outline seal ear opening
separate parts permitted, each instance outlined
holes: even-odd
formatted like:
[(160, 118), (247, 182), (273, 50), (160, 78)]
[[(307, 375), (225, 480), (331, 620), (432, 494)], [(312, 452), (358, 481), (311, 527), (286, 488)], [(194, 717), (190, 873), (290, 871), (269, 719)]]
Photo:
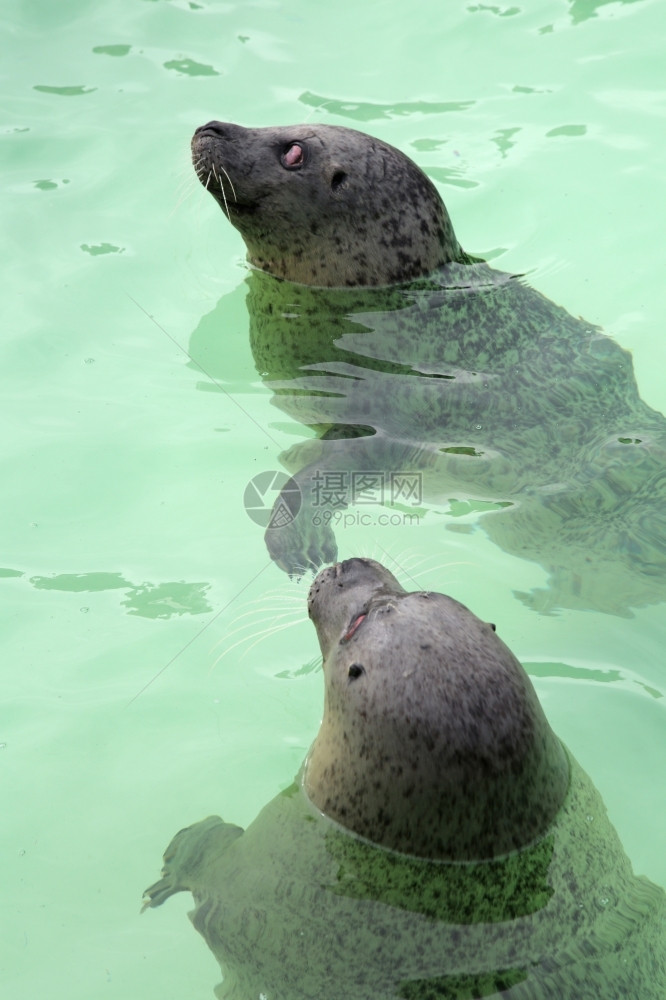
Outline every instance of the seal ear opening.
[(342, 170), (336, 170), (333, 175), (331, 179), (330, 185), (332, 191), (336, 191), (343, 184), (347, 177), (347, 173)]

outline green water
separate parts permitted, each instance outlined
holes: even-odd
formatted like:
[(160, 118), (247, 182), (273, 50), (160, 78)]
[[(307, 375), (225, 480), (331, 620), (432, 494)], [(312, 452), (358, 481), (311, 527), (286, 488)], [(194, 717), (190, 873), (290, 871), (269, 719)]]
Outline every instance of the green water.
[[(186, 898), (139, 918), (140, 891), (157, 876), (161, 852), (175, 830), (214, 811), (242, 825), (291, 780), (318, 726), (322, 696), (314, 632), (304, 616), (305, 584), (290, 583), (267, 559), (261, 532), (242, 508), (245, 485), (303, 433), (274, 408), (252, 362), (247, 339), (242, 243), (190, 170), (189, 138), (195, 126), (215, 117), (253, 126), (309, 120), (362, 127), (410, 153), (441, 186), (462, 245), (504, 269), (525, 272), (533, 284), (571, 311), (601, 325), (632, 353), (641, 396), (666, 412), (663, 255), (666, 197), (663, 68), (664, 7), (658, 0), (547, 2), (522, 7), (464, 4), (218, 2), (6, 0), (3, 11), (2, 362), (2, 724), (3, 994), (15, 998), (209, 997), (220, 976), (215, 961), (185, 922)], [(367, 553), (388, 562), (400, 578), (448, 592), (494, 623), (529, 669), (549, 717), (598, 786), (636, 870), (665, 885), (664, 608), (657, 605), (624, 617), (566, 610), (547, 616), (527, 610), (515, 593), (545, 586), (545, 569), (503, 553), (488, 540), (470, 513), (467, 533), (443, 531), (440, 520), (372, 531), (351, 527), (339, 533), (341, 556)], [(186, 353), (194, 330), (224, 295), (227, 299), (224, 392), (191, 363)]]

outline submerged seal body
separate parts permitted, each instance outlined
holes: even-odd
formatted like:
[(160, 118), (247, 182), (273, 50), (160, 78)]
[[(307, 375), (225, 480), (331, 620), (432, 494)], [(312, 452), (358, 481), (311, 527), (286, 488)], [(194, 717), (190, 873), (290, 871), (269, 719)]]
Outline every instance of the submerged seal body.
[[(302, 492), (299, 515), (286, 527), (269, 528), (265, 539), (275, 561), (293, 575), (336, 559), (335, 520), (354, 499), (354, 479), (360, 475), (381, 477), (384, 502), (440, 512), (459, 500), (490, 513), (481, 520), (485, 530), (505, 550), (542, 563), (550, 575), (549, 588), (523, 597), (534, 608), (579, 607), (626, 615), (635, 607), (666, 600), (666, 419), (639, 399), (630, 355), (593, 325), (573, 317), (515, 276), (499, 272), (462, 252), (437, 190), (405, 155), (353, 129), (313, 125), (259, 130), (212, 122), (196, 131), (191, 145), (198, 174), (240, 232), (257, 267), (248, 277), (251, 345), (257, 369), (274, 393), (274, 403), (318, 434), (281, 457)], [(418, 477), (418, 492), (400, 493), (407, 473)], [(207, 366), (214, 341), (225, 333), (217, 328), (206, 345)], [(276, 502), (275, 512), (284, 511), (287, 496)]]
[(525, 672), (491, 627), (448, 596), (406, 592), (385, 568), (370, 560), (352, 559), (322, 572), (311, 587), (309, 605), (324, 658), (325, 705), (323, 721), (297, 783), (268, 804), (245, 832), (213, 816), (179, 832), (166, 851), (163, 877), (146, 891), (146, 906), (157, 906), (177, 890), (192, 891), (196, 906), (191, 918), (223, 966), (224, 980), (216, 992), (224, 1000), (311, 1000), (458, 1000), (499, 996), (512, 1000), (661, 1000), (666, 989), (665, 897), (662, 890), (634, 874), (591, 781), (553, 735)]

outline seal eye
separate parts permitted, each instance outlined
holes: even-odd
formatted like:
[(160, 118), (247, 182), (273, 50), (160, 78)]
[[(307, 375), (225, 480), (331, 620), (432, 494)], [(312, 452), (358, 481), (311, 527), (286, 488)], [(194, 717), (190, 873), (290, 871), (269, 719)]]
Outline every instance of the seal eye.
[(305, 151), (303, 146), (299, 143), (291, 143), (282, 153), (280, 159), (283, 166), (287, 169), (297, 169), (303, 166), (305, 159)]
[(348, 676), (350, 680), (354, 680), (361, 676), (361, 675), (365, 673), (365, 669), (362, 665), (357, 663), (350, 664), (348, 671)]

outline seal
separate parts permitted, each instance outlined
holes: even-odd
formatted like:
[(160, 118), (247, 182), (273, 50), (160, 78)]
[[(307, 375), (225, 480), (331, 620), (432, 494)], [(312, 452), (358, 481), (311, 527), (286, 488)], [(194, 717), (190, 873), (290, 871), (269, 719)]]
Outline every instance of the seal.
[(387, 570), (375, 562), (355, 559), (322, 571), (310, 591), (309, 612), (317, 630), (324, 662), (325, 704), (322, 725), (304, 767), (304, 785), (307, 795), (324, 813), (360, 835), (394, 850), (435, 859), (466, 860), (494, 857), (524, 846), (543, 833), (563, 804), (569, 780), (567, 757), (549, 726), (524, 669), (491, 628), (452, 598), (435, 592), (407, 593)]
[[(548, 575), (548, 587), (521, 596), (528, 606), (546, 611), (564, 606), (627, 615), (633, 608), (666, 600), (666, 420), (640, 399), (629, 353), (591, 324), (566, 312), (516, 276), (493, 269), (461, 251), (438, 191), (413, 162), (395, 149), (354, 130), (315, 125), (260, 129), (211, 122), (195, 133), (192, 146), (197, 173), (242, 235), (255, 268), (247, 275), (251, 346), (257, 368), (280, 409), (316, 433), (279, 457), (302, 493), (299, 515), (285, 525), (289, 496), (279, 496), (265, 541), (273, 558), (290, 575), (301, 575), (337, 559), (336, 520), (354, 500), (355, 480), (372, 475), (384, 501), (427, 517), (431, 511), (453, 529), (461, 507), (473, 513), (491, 538), (507, 552), (541, 563)], [(226, 379), (228, 323), (221, 307), (204, 345), (195, 336), (191, 349), (209, 368), (215, 352), (221, 355), (218, 376)]]
[(420, 169), (398, 149), (355, 130), (335, 126), (313, 125), (248, 129), (229, 123), (212, 121), (197, 129), (192, 140), (192, 156), (197, 175), (244, 237), (251, 263), (275, 276), (311, 285), (339, 286), (386, 285), (424, 274), (449, 261), (468, 259), (458, 245), (448, 213), (434, 185)]
[(297, 782), (268, 804), (245, 832), (214, 815), (179, 832), (166, 850), (162, 878), (145, 892), (145, 907), (156, 907), (176, 891), (191, 891), (196, 905), (191, 918), (220, 963), (225, 979), (215, 992), (223, 1000), (265, 996), (275, 1000), (449, 1000), (501, 996), (509, 1000), (661, 1000), (666, 989), (665, 895), (661, 889), (634, 874), (593, 784), (551, 730), (526, 673), (492, 627), (445, 594), (406, 592), (387, 569), (371, 560), (353, 558), (320, 573), (307, 599), (324, 660), (325, 707), (321, 726)]

